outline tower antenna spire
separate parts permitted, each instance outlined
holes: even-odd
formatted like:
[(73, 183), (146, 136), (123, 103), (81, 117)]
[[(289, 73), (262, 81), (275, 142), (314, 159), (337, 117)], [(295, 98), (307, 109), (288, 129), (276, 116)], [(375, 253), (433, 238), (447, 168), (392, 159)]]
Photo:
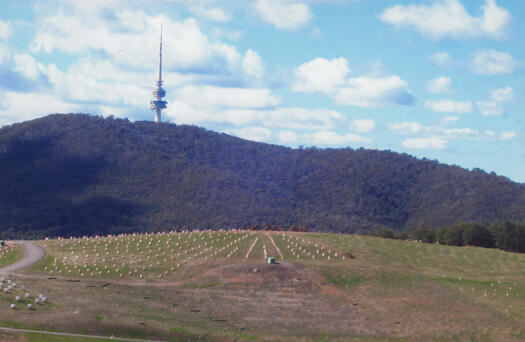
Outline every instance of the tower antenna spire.
[(153, 92), (154, 100), (150, 101), (150, 110), (155, 111), (155, 122), (157, 123), (161, 122), (161, 111), (167, 107), (167, 101), (163, 101), (162, 98), (165, 97), (166, 93), (162, 87), (163, 83), (162, 78), (162, 26), (161, 24), (160, 41), (159, 58), (159, 62), (158, 79), (156, 83), (156, 88)]

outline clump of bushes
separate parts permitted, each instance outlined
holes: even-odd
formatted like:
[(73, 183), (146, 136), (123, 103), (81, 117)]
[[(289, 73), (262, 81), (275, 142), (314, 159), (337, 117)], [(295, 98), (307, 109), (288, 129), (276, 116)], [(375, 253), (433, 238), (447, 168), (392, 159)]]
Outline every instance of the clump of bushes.
[(437, 229), (428, 228), (422, 225), (408, 234), (385, 228), (378, 229), (371, 231), (368, 235), (385, 238), (406, 240), (407, 239), (428, 243), (437, 243), (446, 245), (463, 246), (473, 246), (489, 248), (497, 248), (507, 251), (525, 253), (525, 224), (517, 222), (507, 221), (493, 224), (488, 227), (480, 223), (474, 222), (464, 222)]
[(368, 235), (378, 237), (385, 238), (403, 240), (407, 240), (408, 236), (405, 232), (399, 231), (395, 231), (391, 229), (387, 228), (378, 228), (380, 229), (376, 229), (369, 232)]

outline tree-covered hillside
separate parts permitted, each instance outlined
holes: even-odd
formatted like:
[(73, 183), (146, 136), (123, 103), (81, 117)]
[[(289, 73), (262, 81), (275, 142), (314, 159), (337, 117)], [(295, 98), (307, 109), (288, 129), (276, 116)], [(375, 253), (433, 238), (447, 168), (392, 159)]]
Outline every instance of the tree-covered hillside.
[(476, 221), (488, 224), (506, 219), (521, 221), (525, 220), (525, 186), (479, 170), (470, 171), (392, 152), (361, 149), (293, 149), (248, 141), (192, 126), (108, 119), (81, 114), (56, 115), (4, 127), (0, 131), (0, 228), (3, 236), (38, 236), (98, 234), (126, 231), (153, 231), (170, 229), (244, 227), (249, 224), (300, 225), (315, 230), (339, 232), (364, 232), (377, 228), (411, 229), (422, 224), (437, 227), (464, 221)]

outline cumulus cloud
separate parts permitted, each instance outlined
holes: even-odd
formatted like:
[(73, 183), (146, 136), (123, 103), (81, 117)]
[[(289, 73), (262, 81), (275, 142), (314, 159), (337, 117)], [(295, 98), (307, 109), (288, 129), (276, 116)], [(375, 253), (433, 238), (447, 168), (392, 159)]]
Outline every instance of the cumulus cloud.
[(0, 40), (7, 40), (11, 34), (12, 32), (11, 26), (9, 22), (0, 20)]
[(26, 77), (33, 80), (38, 78), (41, 74), (43, 68), (42, 64), (38, 65), (35, 59), (31, 55), (27, 54), (14, 54), (14, 70), (20, 73)]
[(185, 102), (196, 105), (203, 109), (226, 108), (265, 108), (277, 106), (281, 104), (281, 99), (273, 94), (267, 89), (233, 88), (226, 88), (211, 86), (185, 86), (177, 91), (177, 98)]
[(425, 107), (433, 111), (437, 112), (454, 113), (461, 114), (470, 113), (472, 110), (472, 105), (469, 101), (461, 102), (455, 101), (448, 99), (444, 99), (437, 101), (425, 101)]
[[(342, 114), (336, 111), (321, 109), (308, 109), (296, 107), (279, 106), (275, 108), (266, 108), (262, 105), (264, 102), (257, 102), (249, 106), (246, 100), (235, 100), (228, 101), (222, 100), (223, 106), (210, 105), (215, 101), (215, 97), (208, 99), (200, 97), (194, 97), (193, 94), (199, 90), (192, 90), (187, 97), (183, 95), (177, 97), (178, 100), (171, 103), (166, 111), (167, 117), (179, 123), (201, 124), (212, 123), (222, 123), (238, 127), (247, 125), (254, 126), (262, 126), (275, 129), (292, 130), (329, 130), (340, 127), (345, 118)], [(233, 98), (230, 94), (226, 98)], [(259, 104), (258, 109), (256, 104)]]
[(246, 52), (244, 57), (242, 61), (242, 68), (245, 74), (252, 77), (256, 79), (260, 79), (263, 77), (264, 69), (264, 63), (261, 57), (253, 50), (249, 49)]
[(42, 63), (38, 63), (33, 56), (24, 53), (20, 54), (18, 53), (12, 54), (8, 47), (0, 43), (0, 89), (2, 88), (8, 91), (23, 92), (30, 91), (32, 92), (38, 89), (48, 87), (48, 80), (46, 74), (46, 67)]
[(503, 106), (499, 103), (495, 101), (480, 101), (476, 103), (476, 104), (480, 112), (485, 116), (500, 116), (504, 114), (504, 110)]
[(245, 128), (236, 129), (230, 132), (239, 137), (249, 140), (260, 142), (269, 141), (272, 136), (272, 132), (270, 129), (263, 127), (243, 127)]
[(298, 136), (296, 132), (292, 131), (282, 131), (276, 134), (280, 143), (287, 144), (293, 144), (297, 142), (298, 138)]
[(414, 149), (431, 149), (442, 150), (447, 148), (448, 141), (442, 138), (436, 137), (431, 137), (427, 138), (408, 138), (403, 141), (402, 144), (405, 148)]
[(507, 87), (499, 89), (496, 90), (491, 93), (491, 97), (494, 101), (503, 102), (511, 101), (512, 100), (514, 95), (513, 90), (510, 86), (507, 86)]
[(256, 0), (253, 6), (264, 21), (273, 25), (278, 29), (295, 30), (308, 25), (312, 17), (312, 14), (308, 5), (302, 2), (282, 0)]
[(347, 60), (342, 57), (329, 60), (322, 58), (317, 58), (301, 65), (295, 69), (292, 85), (292, 90), (299, 92), (318, 92), (325, 93), (332, 97), (338, 104), (345, 105), (351, 105), (363, 107), (373, 107), (387, 105), (408, 105), (413, 103), (414, 99), (406, 81), (395, 75), (384, 77), (368, 77), (364, 76), (356, 77), (347, 77), (350, 72)]
[(442, 67), (450, 67), (454, 64), (454, 60), (452, 58), (449, 53), (442, 51), (441, 52), (437, 52), (429, 56), (429, 60), (436, 65)]
[(456, 122), (459, 121), (459, 117), (455, 116), (446, 116), (448, 117), (444, 117), (441, 122), (442, 124), (442, 125), (446, 126)]
[(471, 65), (473, 72), (477, 74), (495, 75), (502, 74), (509, 74), (513, 72), (516, 68), (517, 64), (514, 59), (511, 55), (507, 53), (494, 50), (480, 50), (475, 52), (473, 58)]
[(375, 120), (371, 119), (358, 119), (353, 121), (350, 125), (350, 128), (354, 131), (358, 132), (359, 133), (364, 133), (372, 131), (376, 126)]
[(121, 10), (115, 12), (115, 20), (109, 20), (104, 17), (84, 17), (72, 16), (62, 12), (53, 13), (48, 16), (41, 17), (37, 23), (37, 33), (30, 45), (31, 51), (37, 53), (43, 52), (50, 53), (56, 50), (70, 54), (84, 54), (100, 52), (104, 52), (114, 61), (120, 65), (137, 69), (151, 68), (153, 71), (156, 66), (156, 56), (150, 52), (158, 49), (158, 40), (151, 37), (158, 37), (159, 29), (162, 23), (165, 34), (163, 48), (166, 69), (190, 72), (206, 72), (215, 73), (222, 70), (232, 71), (240, 67), (241, 56), (234, 46), (218, 41), (210, 41), (206, 35), (202, 32), (197, 21), (193, 17), (180, 21), (173, 21), (161, 15), (157, 16), (151, 16), (139, 11)]
[(512, 131), (508, 131), (500, 134), (500, 139), (503, 140), (510, 140), (516, 137), (516, 133)]
[(330, 60), (323, 58), (317, 58), (301, 65), (295, 69), (295, 78), (292, 84), (292, 90), (300, 92), (315, 92), (332, 93), (339, 87), (345, 84), (346, 78), (350, 71), (347, 60), (342, 57), (341, 57)]
[(363, 107), (371, 107), (387, 105), (409, 105), (413, 103), (414, 99), (406, 81), (394, 75), (381, 78), (359, 77), (349, 79), (346, 85), (340, 88), (334, 97), (337, 103), (344, 105), (353, 105)]
[(223, 23), (229, 21), (230, 19), (229, 15), (226, 14), (222, 8), (218, 7), (210, 7), (198, 6), (196, 7), (192, 7), (191, 10), (194, 14), (198, 16), (206, 19), (211, 21)]
[(457, 0), (439, 0), (430, 5), (421, 5), (417, 4), (409, 5), (397, 5), (389, 7), (383, 11), (379, 18), (384, 22), (399, 27), (411, 27), (417, 30), (429, 38), (437, 40), (444, 38), (449, 38), (460, 39), (477, 37), (499, 38), (503, 37), (510, 22), (510, 13), (505, 9), (498, 6), (494, 0), (486, 0), (485, 5), (481, 7), (482, 15), (478, 17), (471, 16), (462, 4)]
[(32, 119), (36, 116), (40, 116), (52, 113), (61, 113), (78, 112), (80, 106), (62, 101), (51, 94), (36, 92), (24, 92), (26, 93), (13, 92), (7, 91), (2, 97), (2, 105), (0, 108), (0, 126), (14, 122)]
[(399, 123), (394, 123), (389, 125), (389, 130), (397, 134), (408, 135), (410, 135), (422, 132), (424, 130), (424, 126), (416, 122), (401, 122)]
[(448, 129), (443, 129), (443, 133), (450, 138), (465, 138), (474, 137), (478, 135), (479, 133), (478, 131), (470, 128), (452, 128)]
[(337, 133), (333, 131), (326, 131), (317, 131), (313, 133), (309, 134), (303, 135), (303, 139), (310, 142), (314, 145), (325, 146), (337, 146), (355, 144), (367, 144), (371, 143), (371, 140), (354, 134), (348, 134), (342, 135)]
[(432, 93), (437, 94), (447, 94), (452, 92), (451, 84), (451, 80), (449, 77), (441, 76), (440, 77), (430, 80), (427, 84), (427, 90)]
[(480, 101), (476, 103), (479, 110), (484, 116), (500, 116), (504, 114), (505, 110), (504, 103), (512, 100), (514, 95), (512, 87), (507, 86), (507, 87), (495, 90), (491, 93), (488, 101)]

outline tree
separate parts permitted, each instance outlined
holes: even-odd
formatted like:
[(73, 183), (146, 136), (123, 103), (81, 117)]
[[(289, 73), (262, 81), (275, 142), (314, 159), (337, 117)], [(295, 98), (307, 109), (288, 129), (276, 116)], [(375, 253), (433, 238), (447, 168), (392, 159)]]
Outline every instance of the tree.
[(469, 245), (483, 247), (494, 247), (494, 240), (490, 231), (483, 225), (479, 223), (471, 223), (463, 232), (463, 240), (465, 245)]
[(396, 232), (394, 236), (394, 239), (402, 240), (406, 240), (408, 239), (408, 235), (404, 232), (402, 231), (398, 231), (400, 232)]
[(444, 236), (444, 242), (445, 244), (450, 245), (460, 246), (464, 245), (463, 234), (464, 231), (467, 227), (465, 223), (461, 223), (459, 224), (458, 224), (447, 227)]
[(431, 229), (427, 228), (422, 225), (420, 227), (412, 231), (409, 235), (409, 239), (429, 243), (434, 243), (435, 241), (435, 231)]
[(391, 229), (385, 228), (380, 228), (378, 229), (373, 230), (367, 235), (378, 237), (393, 239), (395, 238), (395, 234)]
[(525, 252), (525, 225), (515, 222), (508, 221), (504, 221), (493, 225), (490, 228), (496, 247), (503, 250), (514, 252)]
[(442, 227), (437, 230), (436, 231), (436, 242), (440, 243), (441, 244), (447, 244), (446, 241), (446, 235), (447, 227)]

